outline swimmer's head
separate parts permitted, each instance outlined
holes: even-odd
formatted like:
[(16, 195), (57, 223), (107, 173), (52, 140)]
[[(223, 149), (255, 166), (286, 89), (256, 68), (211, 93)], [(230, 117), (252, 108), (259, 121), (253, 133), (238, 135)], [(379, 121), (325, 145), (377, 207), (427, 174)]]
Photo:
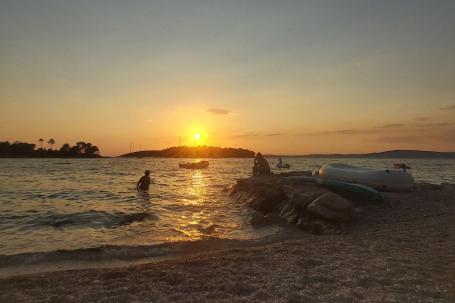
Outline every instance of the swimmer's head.
[(149, 176), (150, 174), (150, 170), (146, 170), (145, 173), (146, 176)]

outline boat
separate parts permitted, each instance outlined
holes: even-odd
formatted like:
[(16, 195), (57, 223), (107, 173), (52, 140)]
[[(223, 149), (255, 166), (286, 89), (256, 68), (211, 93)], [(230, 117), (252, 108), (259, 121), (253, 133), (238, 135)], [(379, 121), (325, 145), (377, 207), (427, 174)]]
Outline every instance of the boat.
[(321, 166), (319, 172), (319, 176), (325, 179), (364, 185), (368, 186), (377, 190), (383, 191), (400, 192), (413, 191), (415, 183), (412, 174), (408, 171), (401, 169), (389, 169), (381, 170), (336, 163)]
[(180, 168), (193, 169), (198, 169), (207, 168), (209, 165), (209, 161), (200, 161), (196, 162), (188, 162), (180, 163), (178, 164)]
[(287, 163), (283, 163), (282, 161), (282, 157), (279, 157), (279, 158), (278, 162), (276, 166), (279, 169), (283, 169), (281, 168), (288, 169), (290, 168), (290, 165)]
[(292, 176), (286, 178), (295, 182), (298, 184), (301, 183), (311, 183), (318, 184), (325, 187), (330, 189), (339, 194), (347, 198), (361, 199), (362, 201), (374, 203), (380, 203), (384, 202), (384, 199), (380, 192), (368, 186), (363, 185), (359, 184), (355, 184), (328, 179), (317, 176)]

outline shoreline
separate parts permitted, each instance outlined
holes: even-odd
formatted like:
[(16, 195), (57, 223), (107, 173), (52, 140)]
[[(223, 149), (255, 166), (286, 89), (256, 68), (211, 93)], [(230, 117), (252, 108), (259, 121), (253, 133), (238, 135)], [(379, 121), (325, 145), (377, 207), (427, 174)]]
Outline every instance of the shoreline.
[(455, 217), (454, 213), (443, 216), (429, 217), (414, 221), (403, 221), (346, 234), (319, 236), (306, 233), (304, 238), (243, 248), (233, 248), (220, 251), (212, 251), (173, 259), (115, 268), (101, 268), (38, 273), (0, 279), (0, 300), (4, 302), (48, 302), (52, 301), (79, 302), (95, 301), (104, 302), (170, 302), (175, 301), (190, 302), (198, 300), (213, 302), (304, 302), (452, 302), (455, 298), (455, 243), (453, 239), (455, 228), (452, 223)]
[(50, 263), (42, 263), (36, 258), (36, 271), (26, 271), (15, 265), (8, 267), (15, 274), (0, 278), (0, 302), (49, 302), (54, 301), (77, 302), (176, 302), (255, 302), (259, 301), (274, 302), (455, 302), (455, 194), (455, 185), (450, 184), (440, 185), (419, 183), (415, 191), (408, 193), (384, 193), (386, 202), (382, 204), (366, 204), (356, 210), (356, 218), (352, 223), (340, 226), (340, 233), (319, 235), (293, 228), (287, 237), (273, 237), (265, 241), (222, 241), (214, 239), (207, 242), (179, 243), (180, 248), (169, 251), (152, 250), (151, 246), (145, 256), (140, 247), (134, 256), (134, 247), (126, 250), (119, 249), (126, 258), (111, 253), (111, 264), (94, 253), (92, 262), (81, 263), (79, 258), (68, 258), (50, 268)]

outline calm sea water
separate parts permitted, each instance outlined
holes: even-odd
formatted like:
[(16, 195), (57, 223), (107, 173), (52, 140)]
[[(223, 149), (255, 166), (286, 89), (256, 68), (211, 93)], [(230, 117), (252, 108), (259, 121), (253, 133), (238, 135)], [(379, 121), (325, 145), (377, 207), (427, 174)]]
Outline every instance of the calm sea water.
[[(222, 189), (239, 178), (250, 175), (252, 159), (210, 159), (210, 167), (203, 170), (187, 170), (178, 168), (179, 159), (132, 159), (114, 158), (109, 159), (0, 159), (0, 255), (95, 247), (103, 245), (144, 245), (186, 240), (195, 240), (210, 237), (238, 239), (260, 238), (277, 232), (280, 227), (274, 226), (254, 228), (248, 223), (254, 211), (231, 199)], [(377, 168), (390, 168), (393, 163), (406, 163), (411, 166), (416, 180), (435, 183), (448, 182), (455, 183), (455, 160), (424, 160), (329, 159), (315, 159), (293, 158), (284, 161), (291, 164), (291, 170), (316, 170), (324, 163), (340, 162)], [(136, 192), (135, 185), (145, 169), (151, 169), (154, 181), (148, 193)], [(277, 160), (269, 159), (273, 167)]]

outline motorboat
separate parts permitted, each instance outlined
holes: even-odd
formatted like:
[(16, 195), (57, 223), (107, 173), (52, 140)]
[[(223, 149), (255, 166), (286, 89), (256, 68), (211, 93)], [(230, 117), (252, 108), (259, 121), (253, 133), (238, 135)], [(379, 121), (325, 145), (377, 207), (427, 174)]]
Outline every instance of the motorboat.
[(179, 163), (179, 168), (192, 169), (200, 169), (207, 168), (209, 165), (209, 161), (198, 161), (196, 162), (189, 162)]

